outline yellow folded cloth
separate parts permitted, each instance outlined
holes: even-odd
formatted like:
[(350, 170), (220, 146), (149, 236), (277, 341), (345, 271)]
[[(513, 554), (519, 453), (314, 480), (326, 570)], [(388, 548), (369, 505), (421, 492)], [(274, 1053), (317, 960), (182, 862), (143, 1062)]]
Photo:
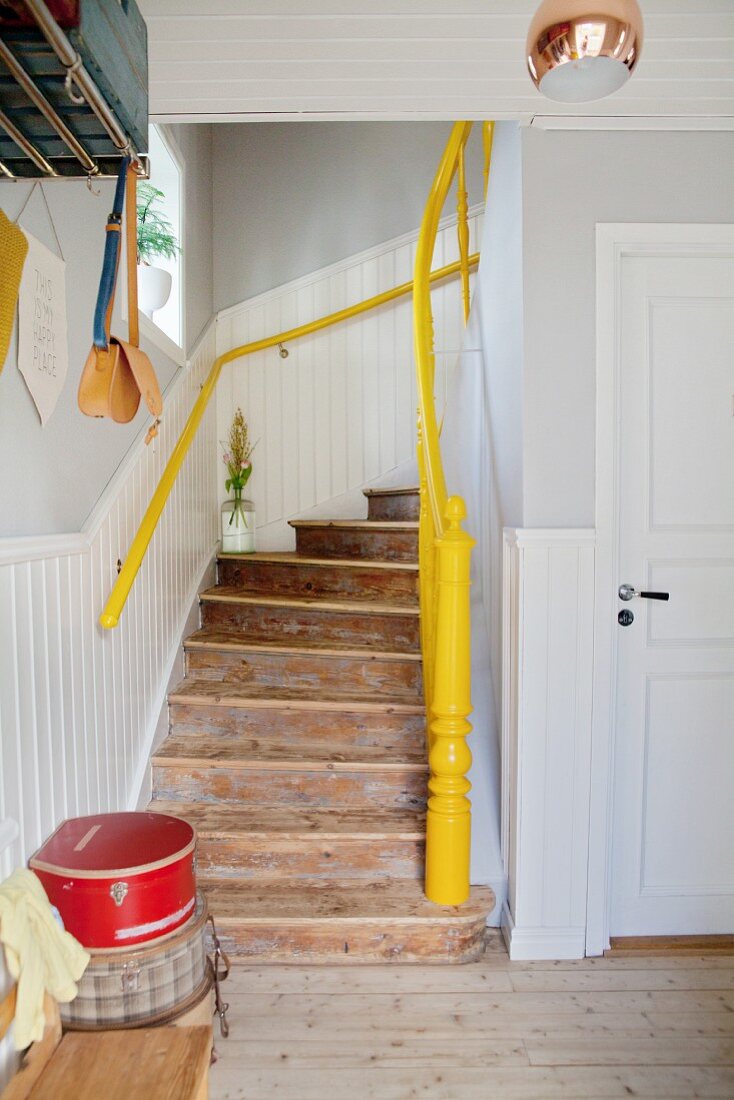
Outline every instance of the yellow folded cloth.
[(1, 372), (8, 352), (23, 268), (29, 247), (27, 238), (20, 228), (9, 220), (2, 210), (0, 210), (0, 268), (2, 275), (0, 282), (0, 372)]
[(90, 957), (74, 937), (62, 929), (55, 917), (40, 881), (33, 872), (19, 867), (0, 886), (0, 941), (4, 947), (7, 966), (12, 978), (17, 981), (16, 1015), (14, 1021), (14, 1045), (19, 1051), (42, 1038), (44, 1031), (44, 991), (62, 1003), (72, 1001), (77, 992), (76, 983), (85, 971)]

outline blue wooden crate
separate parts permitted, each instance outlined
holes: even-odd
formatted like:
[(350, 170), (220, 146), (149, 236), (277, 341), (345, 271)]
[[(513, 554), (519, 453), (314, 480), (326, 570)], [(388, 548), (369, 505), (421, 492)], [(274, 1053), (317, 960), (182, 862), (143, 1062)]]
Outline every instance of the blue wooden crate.
[[(78, 26), (62, 28), (117, 120), (138, 153), (146, 154), (148, 143), (148, 87), (147, 28), (134, 0), (78, 0)], [(34, 26), (13, 26), (13, 15), (0, 4), (0, 35), (62, 119), (92, 157), (98, 161), (102, 175), (115, 174), (121, 154), (89, 106), (72, 104), (64, 86), (65, 70), (40, 30)], [(0, 107), (17, 127), (50, 162), (61, 176), (84, 176), (84, 170), (51, 125), (35, 107), (0, 59)], [(16, 176), (33, 177), (43, 175), (4, 131), (0, 128), (0, 159)]]

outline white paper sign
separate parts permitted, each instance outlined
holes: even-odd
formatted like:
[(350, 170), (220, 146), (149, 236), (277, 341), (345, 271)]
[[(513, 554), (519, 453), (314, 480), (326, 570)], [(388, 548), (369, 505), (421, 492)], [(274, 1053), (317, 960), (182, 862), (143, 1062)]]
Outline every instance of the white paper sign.
[(29, 246), (19, 290), (18, 365), (38, 410), (42, 424), (46, 423), (54, 411), (64, 383), (68, 367), (68, 348), (65, 279), (65, 262), (24, 229)]

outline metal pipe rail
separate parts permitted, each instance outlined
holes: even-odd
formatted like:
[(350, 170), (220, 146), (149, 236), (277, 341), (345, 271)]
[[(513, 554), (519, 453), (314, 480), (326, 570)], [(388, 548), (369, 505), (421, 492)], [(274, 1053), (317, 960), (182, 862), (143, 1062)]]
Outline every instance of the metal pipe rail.
[(104, 128), (122, 156), (130, 156), (134, 162), (140, 159), (129, 138), (105, 100), (96, 84), (83, 65), (79, 56), (67, 37), (58, 25), (44, 0), (25, 0), (25, 5), (33, 16), (38, 26), (61, 63)]
[[(409, 294), (415, 288), (412, 280), (366, 300), (292, 329), (233, 349), (218, 357), (213, 364), (168, 461), (129, 549), (99, 620), (101, 627), (108, 629), (116, 627), (129, 594), (170, 493), (214, 391), (224, 365), (237, 359), (322, 330)], [(479, 261), (479, 254), (473, 254), (429, 274), (427, 284), (429, 286), (476, 266)]]
[[(0, 40), (0, 58), (31, 101), (56, 131), (89, 175), (95, 175), (100, 170), (94, 160), (58, 114), (55, 109), (26, 71), (4, 41)], [(51, 173), (56, 173), (51, 165)]]

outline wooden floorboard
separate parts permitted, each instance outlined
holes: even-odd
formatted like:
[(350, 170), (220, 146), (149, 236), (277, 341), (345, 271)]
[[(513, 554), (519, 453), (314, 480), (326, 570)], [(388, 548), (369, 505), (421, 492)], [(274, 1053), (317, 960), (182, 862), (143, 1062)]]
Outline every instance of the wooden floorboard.
[(636, 1097), (663, 1100), (734, 1097), (734, 960), (731, 956), (602, 958), (572, 962), (510, 963), (496, 934), (491, 934), (485, 955), (478, 963), (451, 967), (421, 966), (316, 967), (236, 965), (225, 989), (230, 1006), (230, 1039), (217, 1039), (219, 1058), (211, 1073), (211, 1100), (373, 1100), (403, 1100), (419, 1096), (431, 1100), (540, 1100)]
[(610, 957), (619, 958), (623, 957), (656, 956), (664, 957), (673, 955), (678, 956), (734, 956), (734, 935), (708, 935), (698, 936), (615, 937), (611, 938), (610, 948), (604, 953)]

